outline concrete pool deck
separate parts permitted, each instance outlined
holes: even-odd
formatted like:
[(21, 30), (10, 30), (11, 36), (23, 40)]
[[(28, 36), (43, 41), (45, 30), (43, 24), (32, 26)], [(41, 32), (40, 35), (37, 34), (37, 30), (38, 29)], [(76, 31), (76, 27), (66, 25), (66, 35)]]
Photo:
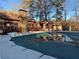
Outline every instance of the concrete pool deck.
[[(28, 32), (22, 33), (18, 33), (14, 32), (16, 33), (12, 32), (14, 33), (10, 33), (7, 35), (0, 35), (0, 59), (59, 59), (57, 58), (46, 55), (44, 55), (41, 53), (27, 48), (25, 48), (21, 46), (16, 45), (16, 44), (9, 40), (11, 40), (11, 37), (21, 36), (26, 35), (34, 34), (38, 33), (42, 33), (46, 31), (38, 31), (36, 32)], [(55, 32), (62, 33), (72, 33), (70, 32), (75, 33), (79, 33), (79, 32), (71, 31), (72, 32), (66, 31), (57, 31)]]
[(57, 59), (57, 58), (45, 55), (44, 55), (41, 53), (30, 49), (19, 46), (9, 40), (12, 38), (8, 35), (0, 35), (0, 59)]
[(9, 36), (14, 37), (20, 36), (33, 34), (42, 33), (48, 32), (51, 33), (65, 33), (63, 34), (68, 33), (66, 34), (73, 33), (73, 34), (78, 33), (79, 35), (79, 31), (36, 31), (32, 32), (28, 32), (18, 33), (14, 32), (12, 33), (8, 33)]

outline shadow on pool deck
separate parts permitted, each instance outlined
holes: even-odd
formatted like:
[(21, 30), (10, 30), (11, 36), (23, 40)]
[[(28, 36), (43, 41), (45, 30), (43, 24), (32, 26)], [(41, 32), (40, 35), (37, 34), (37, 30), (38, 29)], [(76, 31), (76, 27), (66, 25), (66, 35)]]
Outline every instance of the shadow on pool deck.
[(60, 59), (79, 59), (79, 46), (77, 46), (65, 44), (62, 42), (58, 42), (51, 40), (47, 42), (48, 41), (38, 41), (38, 38), (34, 37), (37, 35), (35, 34), (33, 35), (31, 35), (27, 36), (27, 35), (19, 37), (12, 38), (11, 41), (15, 42), (16, 44), (22, 46), (33, 50), (38, 51), (46, 55), (52, 56), (57, 58)]

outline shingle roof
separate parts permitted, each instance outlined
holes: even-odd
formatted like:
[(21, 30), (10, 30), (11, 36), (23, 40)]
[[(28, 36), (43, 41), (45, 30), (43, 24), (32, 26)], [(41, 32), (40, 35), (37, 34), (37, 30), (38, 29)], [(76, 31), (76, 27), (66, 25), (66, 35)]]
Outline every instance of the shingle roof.
[(1, 19), (10, 20), (19, 20), (19, 17), (18, 19), (19, 15), (17, 12), (11, 11), (0, 11), (0, 17)]

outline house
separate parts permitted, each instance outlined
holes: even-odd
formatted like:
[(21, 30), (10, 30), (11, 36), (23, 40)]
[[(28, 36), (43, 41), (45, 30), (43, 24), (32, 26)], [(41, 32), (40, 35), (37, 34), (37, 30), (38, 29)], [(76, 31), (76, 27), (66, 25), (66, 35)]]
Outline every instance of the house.
[(39, 21), (39, 25), (40, 25), (42, 31), (49, 31), (49, 22), (44, 20), (40, 20), (42, 21)]
[(43, 20), (36, 22), (38, 21), (33, 20), (29, 20), (28, 23), (29, 32), (30, 31), (62, 31), (63, 30), (62, 25), (60, 22), (51, 22)]
[(0, 17), (2, 25), (1, 28), (2, 26), (2, 31), (3, 33), (12, 32), (23, 32), (24, 26), (21, 22), (19, 18), (19, 16), (17, 12), (9, 11), (0, 11)]
[(62, 31), (63, 30), (62, 25), (60, 22), (55, 22), (53, 25), (53, 30), (56, 31)]
[(36, 21), (31, 19), (32, 20), (28, 20), (28, 30), (31, 31), (40, 31), (41, 27), (39, 26), (39, 22)]
[(3, 24), (1, 18), (0, 21), (0, 33), (4, 32), (2, 31), (3, 29)]
[(69, 31), (79, 31), (79, 22), (70, 22), (69, 25)]

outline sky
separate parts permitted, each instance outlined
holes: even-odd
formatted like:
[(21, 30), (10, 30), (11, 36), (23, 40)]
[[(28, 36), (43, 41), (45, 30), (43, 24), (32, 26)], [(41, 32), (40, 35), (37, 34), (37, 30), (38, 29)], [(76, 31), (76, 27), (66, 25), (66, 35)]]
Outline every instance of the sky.
[[(0, 0), (0, 9), (7, 10), (19, 10), (17, 9), (19, 8), (21, 3), (23, 1), (19, 0)], [(67, 19), (68, 19), (73, 16), (75, 16), (75, 2), (76, 0), (66, 0), (66, 5), (67, 15)], [(79, 0), (77, 0), (77, 3), (79, 2)], [(79, 6), (78, 4), (77, 5)], [(17, 7), (18, 7), (18, 8), (17, 8)]]
[[(9, 10), (17, 10), (19, 7), (21, 3), (21, 0), (0, 0), (0, 9)], [(18, 8), (17, 9), (17, 7), (18, 7)]]

